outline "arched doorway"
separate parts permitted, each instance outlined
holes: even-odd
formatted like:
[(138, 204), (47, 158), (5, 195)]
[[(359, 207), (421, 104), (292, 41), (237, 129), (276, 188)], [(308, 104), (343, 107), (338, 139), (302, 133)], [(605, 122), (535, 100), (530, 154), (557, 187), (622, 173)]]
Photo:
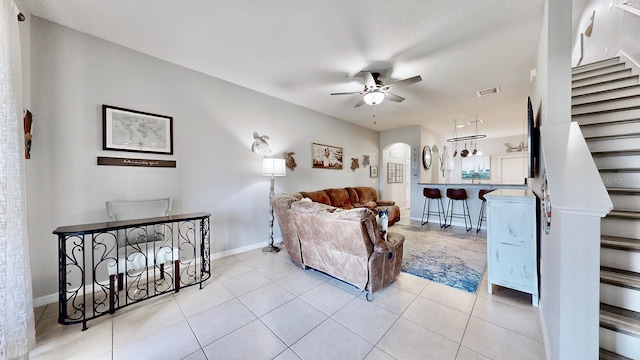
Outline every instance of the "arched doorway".
[(381, 184), (382, 197), (386, 200), (393, 200), (402, 209), (409, 209), (411, 197), (410, 194), (410, 188), (412, 172), (411, 153), (411, 146), (405, 143), (394, 143), (386, 146), (382, 151)]

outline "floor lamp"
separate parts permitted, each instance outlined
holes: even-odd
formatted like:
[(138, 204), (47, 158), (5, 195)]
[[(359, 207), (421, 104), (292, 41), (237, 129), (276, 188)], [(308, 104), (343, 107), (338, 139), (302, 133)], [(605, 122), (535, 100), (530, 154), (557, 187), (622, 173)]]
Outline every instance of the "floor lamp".
[(261, 251), (270, 253), (277, 252), (281, 249), (273, 245), (274, 241), (273, 236), (274, 212), (271, 200), (274, 195), (274, 185), (276, 176), (286, 176), (286, 168), (285, 159), (279, 158), (264, 158), (262, 166), (262, 176), (271, 176), (270, 182), (269, 205), (270, 205), (269, 232), (269, 244)]

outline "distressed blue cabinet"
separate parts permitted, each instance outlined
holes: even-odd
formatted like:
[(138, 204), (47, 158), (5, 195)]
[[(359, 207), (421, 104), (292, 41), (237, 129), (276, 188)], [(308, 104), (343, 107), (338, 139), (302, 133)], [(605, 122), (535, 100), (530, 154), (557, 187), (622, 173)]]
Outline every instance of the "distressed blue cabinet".
[(487, 204), (487, 254), (488, 276), (488, 293), (492, 293), (494, 284), (532, 294), (532, 305), (538, 307), (538, 286), (536, 216), (536, 196), (529, 190), (518, 190), (502, 189), (486, 194)]

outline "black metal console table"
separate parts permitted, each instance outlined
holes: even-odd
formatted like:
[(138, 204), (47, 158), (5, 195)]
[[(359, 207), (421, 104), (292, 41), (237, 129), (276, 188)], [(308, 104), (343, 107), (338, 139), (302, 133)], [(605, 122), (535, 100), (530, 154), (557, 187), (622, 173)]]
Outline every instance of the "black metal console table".
[(152, 218), (59, 227), (52, 233), (58, 235), (59, 277), (59, 324), (83, 323), (82, 331), (87, 329), (87, 321), (111, 313), (118, 309), (146, 299), (172, 292), (178, 292), (181, 288), (198, 284), (202, 289), (202, 283), (210, 278), (210, 213), (195, 213)]

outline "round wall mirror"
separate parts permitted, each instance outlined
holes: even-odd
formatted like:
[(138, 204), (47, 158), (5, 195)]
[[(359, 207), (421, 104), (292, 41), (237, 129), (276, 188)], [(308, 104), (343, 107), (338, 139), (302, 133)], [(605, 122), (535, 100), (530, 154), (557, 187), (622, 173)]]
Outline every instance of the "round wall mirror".
[(424, 169), (426, 170), (430, 169), (432, 162), (432, 151), (430, 147), (431, 146), (424, 146), (422, 153), (422, 161)]

